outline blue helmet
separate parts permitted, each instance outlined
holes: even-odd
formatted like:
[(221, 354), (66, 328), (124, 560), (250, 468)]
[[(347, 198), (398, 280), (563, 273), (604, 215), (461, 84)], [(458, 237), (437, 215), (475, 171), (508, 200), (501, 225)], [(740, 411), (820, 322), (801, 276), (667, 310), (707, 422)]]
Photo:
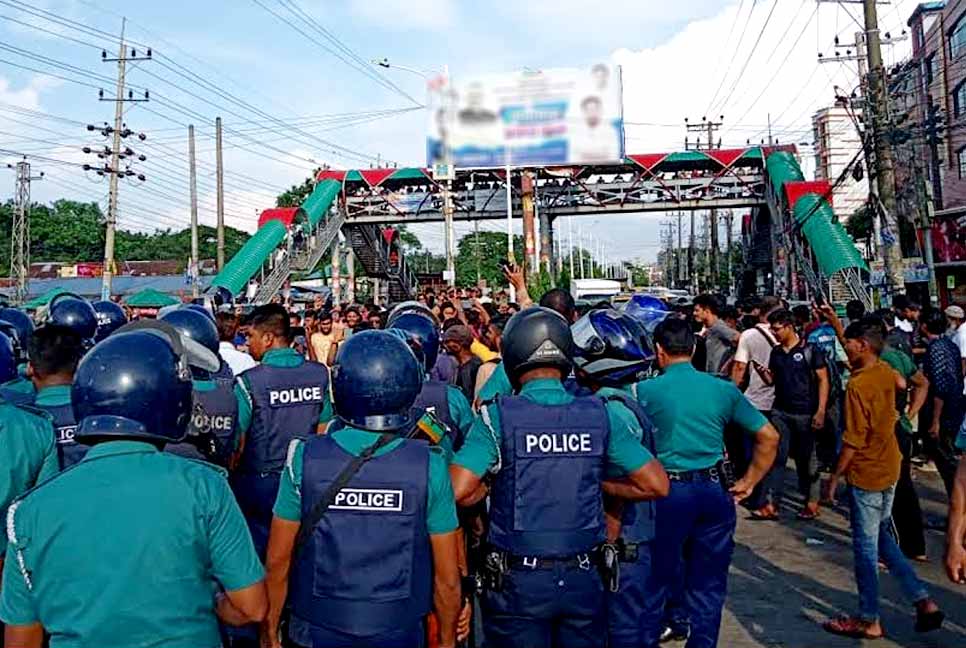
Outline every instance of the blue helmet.
[(45, 323), (66, 327), (72, 330), (85, 341), (93, 341), (96, 337), (98, 326), (97, 314), (90, 303), (74, 295), (64, 294), (56, 296), (51, 302), (47, 311)]
[(231, 306), (234, 302), (234, 294), (227, 288), (223, 286), (211, 286), (206, 294), (213, 306), (217, 309), (224, 305)]
[(522, 375), (533, 368), (550, 367), (559, 369), (564, 376), (568, 375), (572, 367), (574, 348), (572, 334), (568, 323), (561, 314), (549, 308), (538, 306), (531, 306), (513, 315), (507, 323), (503, 335), (503, 363), (508, 377), (514, 388), (519, 388)]
[(217, 355), (219, 348), (219, 335), (216, 325), (206, 310), (202, 313), (204, 309), (192, 308), (191, 305), (166, 313), (158, 319), (173, 326), (180, 334), (197, 342)]
[(670, 310), (664, 302), (656, 297), (639, 293), (632, 296), (630, 300), (623, 305), (623, 312), (637, 321), (651, 335), (657, 325), (670, 314)]
[(195, 311), (207, 317), (210, 321), (215, 322), (215, 318), (212, 310), (203, 301), (199, 302), (192, 302), (181, 306), (180, 309)]
[(611, 309), (590, 311), (571, 326), (575, 348), (574, 362), (578, 377), (585, 375), (595, 383), (606, 386), (619, 386), (640, 380), (651, 365), (654, 357), (641, 327), (630, 317)]
[(0, 332), (8, 338), (11, 344), (16, 362), (19, 363), (27, 361), (27, 349), (20, 344), (19, 331), (15, 325), (5, 320), (0, 319)]
[(15, 308), (5, 307), (0, 310), (0, 319), (4, 320), (11, 323), (16, 327), (18, 334), (18, 340), (21, 348), (26, 350), (29, 344), (30, 338), (35, 328), (33, 320), (25, 313)]
[(390, 320), (389, 329), (405, 331), (409, 338), (407, 342), (415, 343), (419, 347), (426, 372), (430, 371), (435, 365), (438, 355), (440, 343), (440, 331), (434, 321), (421, 312), (415, 310), (403, 313)]
[(123, 325), (127, 323), (127, 317), (122, 307), (111, 301), (105, 300), (94, 302), (92, 305), (96, 315), (97, 321), (97, 327), (95, 339), (98, 342), (102, 341)]
[(17, 359), (12, 341), (7, 335), (0, 333), (0, 383), (4, 383), (12, 380), (17, 377)]
[(406, 314), (418, 314), (428, 318), (435, 326), (439, 327), (439, 322), (437, 317), (428, 306), (417, 301), (406, 301), (395, 306), (391, 311), (387, 319), (386, 326), (387, 328), (391, 327), (396, 320)]
[(78, 424), (76, 439), (106, 437), (133, 438), (177, 443), (184, 438), (192, 410), (192, 387), (190, 367), (197, 366), (213, 371), (218, 368), (217, 360), (211, 352), (189, 339), (182, 338), (178, 331), (168, 324), (154, 320), (143, 320), (125, 325), (89, 352), (77, 367), (71, 392), (71, 399)]
[(354, 334), (340, 347), (331, 372), (334, 408), (337, 416), (348, 425), (361, 429), (378, 432), (395, 432), (408, 433), (418, 418), (418, 413), (413, 411), (413, 404), (422, 387), (423, 373), (416, 357), (405, 342), (396, 335), (383, 331), (371, 330)]

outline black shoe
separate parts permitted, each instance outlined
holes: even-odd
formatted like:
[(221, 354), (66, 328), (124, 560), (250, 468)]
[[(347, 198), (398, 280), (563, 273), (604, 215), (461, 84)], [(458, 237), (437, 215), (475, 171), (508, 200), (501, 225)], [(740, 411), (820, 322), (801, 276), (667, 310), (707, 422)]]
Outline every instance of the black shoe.
[(670, 626), (665, 628), (660, 637), (659, 641), (662, 643), (686, 641), (689, 637), (689, 628), (675, 628)]

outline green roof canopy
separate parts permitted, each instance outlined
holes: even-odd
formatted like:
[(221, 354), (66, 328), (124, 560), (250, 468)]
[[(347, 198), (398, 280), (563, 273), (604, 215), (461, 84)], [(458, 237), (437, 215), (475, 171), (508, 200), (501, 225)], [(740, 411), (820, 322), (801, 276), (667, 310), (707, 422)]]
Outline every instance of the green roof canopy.
[(868, 269), (858, 250), (849, 236), (840, 223), (833, 221), (833, 211), (826, 199), (816, 193), (806, 193), (796, 203), (792, 211), (795, 218), (812, 249), (821, 271), (827, 276), (849, 267)]
[(135, 308), (160, 308), (181, 303), (179, 299), (167, 294), (151, 288), (147, 288), (125, 299), (125, 305)]
[(246, 285), (285, 237), (286, 233), (286, 227), (281, 221), (273, 220), (264, 224), (226, 264), (220, 273), (212, 280), (211, 285), (225, 287), (234, 294), (240, 293)]
[(341, 189), (341, 183), (335, 180), (327, 179), (318, 183), (312, 193), (302, 203), (301, 208), (308, 216), (308, 222), (310, 227), (314, 227), (322, 220), (337, 197)]
[(52, 300), (59, 295), (73, 292), (61, 287), (55, 287), (43, 294), (27, 302), (23, 306), (24, 309), (32, 310), (40, 308), (47, 305)]

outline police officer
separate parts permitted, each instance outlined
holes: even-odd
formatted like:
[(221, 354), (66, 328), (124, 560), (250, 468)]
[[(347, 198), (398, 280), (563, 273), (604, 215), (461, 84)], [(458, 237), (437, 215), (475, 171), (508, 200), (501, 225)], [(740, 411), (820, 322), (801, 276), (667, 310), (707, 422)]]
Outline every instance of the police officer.
[(97, 321), (97, 328), (94, 341), (99, 342), (105, 339), (120, 327), (127, 323), (127, 317), (122, 307), (110, 300), (96, 301), (92, 305), (96, 315)]
[(12, 339), (16, 353), (16, 372), (11, 378), (0, 383), (0, 395), (9, 402), (17, 404), (30, 404), (36, 394), (32, 383), (26, 376), (27, 350), (31, 336), (34, 330), (33, 320), (23, 312), (13, 308), (5, 307), (0, 310), (0, 320), (7, 322), (17, 330), (17, 337)]
[(244, 521), (220, 468), (160, 452), (165, 443), (183, 439), (191, 408), (189, 361), (213, 368), (218, 365), (208, 352), (161, 322), (131, 323), (100, 344), (79, 365), (71, 393), (79, 423), (76, 438), (93, 446), (80, 463), (48, 480), (11, 505), (7, 518), (8, 552), (14, 559), (6, 561), (0, 608), (8, 645), (40, 648), (44, 632), (50, 634), (50, 647), (138, 645), (219, 646), (217, 618), (233, 624), (262, 620), (267, 608), (262, 568), (245, 528)]
[(341, 348), (332, 371), (335, 412), (344, 426), (327, 435), (291, 442), (275, 507), (267, 560), (270, 610), (262, 645), (278, 646), (277, 622), (288, 593), (291, 616), (289, 637), (296, 646), (324, 647), (409, 648), (424, 645), (426, 614), (434, 608), (439, 622), (439, 648), (453, 648), (461, 594), (457, 564), (457, 518), (451, 485), (442, 452), (421, 441), (406, 439), (419, 414), (412, 407), (421, 385), (424, 371), (404, 341), (384, 331), (365, 331), (352, 336)]
[(75, 438), (76, 422), (71, 400), (71, 386), (77, 366), (84, 354), (83, 340), (71, 329), (56, 325), (46, 325), (37, 329), (31, 337), (27, 372), (36, 389), (35, 407), (50, 415), (54, 429), (59, 469), (63, 469), (78, 463), (88, 451), (88, 446), (78, 443)]
[[(642, 432), (640, 442), (652, 455), (656, 454), (653, 439), (654, 426), (637, 402), (635, 385), (639, 378), (647, 373), (654, 359), (643, 330), (632, 318), (613, 310), (598, 310), (589, 312), (571, 327), (575, 344), (575, 377), (580, 386), (603, 398), (620, 404), (613, 414), (628, 420), (624, 424), (630, 429)], [(643, 643), (640, 615), (646, 609), (648, 596), (646, 585), (650, 570), (650, 545), (655, 531), (655, 505), (654, 501), (626, 502), (617, 498), (606, 498), (605, 503), (608, 509), (608, 540), (617, 544), (620, 563), (619, 590), (608, 594), (608, 648), (639, 648)]]
[[(708, 648), (716, 646), (724, 600), (736, 521), (735, 503), (748, 496), (775, 460), (778, 433), (732, 383), (698, 371), (690, 364), (695, 342), (690, 324), (681, 318), (667, 318), (656, 327), (654, 335), (658, 363), (664, 374), (637, 384), (639, 402), (656, 426), (655, 439), (658, 455), (671, 481), (670, 495), (656, 503), (658, 523), (652, 548), (652, 565), (648, 607), (641, 615), (645, 647), (657, 646), (664, 628), (663, 609), (669, 593), (683, 576), (685, 609), (691, 624), (688, 648)], [(732, 470), (724, 455), (723, 428), (733, 423), (755, 437), (754, 457), (746, 473), (732, 484)], [(686, 558), (682, 552), (686, 544), (689, 549)]]
[[(661, 497), (668, 488), (661, 466), (640, 442), (641, 432), (625, 407), (594, 396), (576, 397), (565, 391), (562, 381), (571, 371), (574, 341), (567, 321), (549, 308), (530, 307), (513, 316), (504, 331), (503, 364), (517, 394), (484, 405), (462, 449), (457, 453), (450, 470), (457, 502), (467, 505), (481, 497), (481, 481), (488, 472), (494, 473), (490, 495), (490, 522), (486, 576), (487, 588), (482, 601), (484, 631), (488, 645), (525, 648), (604, 646), (607, 638), (604, 587), (599, 572), (610, 552), (601, 549), (606, 541), (603, 492), (633, 500)], [(608, 586), (613, 586), (614, 564), (606, 563)], [(621, 480), (605, 481), (608, 469), (621, 476)]]
[(417, 312), (409, 312), (390, 319), (389, 329), (404, 332), (413, 345), (417, 346), (422, 357), (424, 370), (424, 381), (415, 401), (414, 406), (430, 412), (446, 426), (448, 433), (440, 442), (448, 457), (461, 447), (463, 441), (472, 426), (474, 417), (468, 401), (460, 389), (452, 385), (431, 379), (428, 372), (435, 363), (439, 352), (440, 340), (439, 329), (434, 320), (425, 314)]
[(240, 374), (235, 386), (239, 415), (238, 424), (243, 448), (237, 470), (232, 474), (232, 485), (249, 525), (259, 555), (264, 555), (275, 498), (289, 443), (294, 438), (306, 439), (332, 418), (328, 369), (322, 364), (306, 360), (292, 348), (288, 314), (281, 305), (269, 304), (256, 309), (252, 312), (248, 342), (250, 354), (261, 364)]
[[(166, 451), (190, 458), (208, 461), (227, 468), (238, 450), (238, 402), (235, 397), (233, 383), (229, 380), (216, 380), (213, 373), (197, 367), (192, 367), (193, 405), (187, 434), (183, 442), (166, 446)], [(223, 364), (221, 357), (218, 353), (219, 341), (217, 329), (209, 317), (194, 310), (186, 308), (172, 311), (159, 320), (172, 325), (181, 335), (197, 342), (207, 349)]]
[(74, 330), (81, 338), (89, 348), (94, 344), (98, 328), (97, 314), (90, 303), (77, 296), (68, 293), (64, 293), (55, 297), (50, 303), (45, 318), (45, 323), (61, 326)]

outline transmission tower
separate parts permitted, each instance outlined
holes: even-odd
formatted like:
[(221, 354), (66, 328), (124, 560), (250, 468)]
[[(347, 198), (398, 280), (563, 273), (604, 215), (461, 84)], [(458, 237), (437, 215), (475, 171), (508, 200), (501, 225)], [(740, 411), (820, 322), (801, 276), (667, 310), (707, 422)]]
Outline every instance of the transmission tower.
[(30, 207), (30, 185), (33, 180), (39, 180), (44, 176), (43, 171), (37, 176), (31, 176), (31, 165), (24, 156), (23, 160), (14, 165), (8, 163), (7, 168), (15, 169), (16, 175), (15, 201), (11, 235), (11, 262), (10, 277), (13, 282), (13, 302), (21, 305), (26, 299), (28, 292), (28, 287), (30, 260), (30, 229), (29, 225)]

